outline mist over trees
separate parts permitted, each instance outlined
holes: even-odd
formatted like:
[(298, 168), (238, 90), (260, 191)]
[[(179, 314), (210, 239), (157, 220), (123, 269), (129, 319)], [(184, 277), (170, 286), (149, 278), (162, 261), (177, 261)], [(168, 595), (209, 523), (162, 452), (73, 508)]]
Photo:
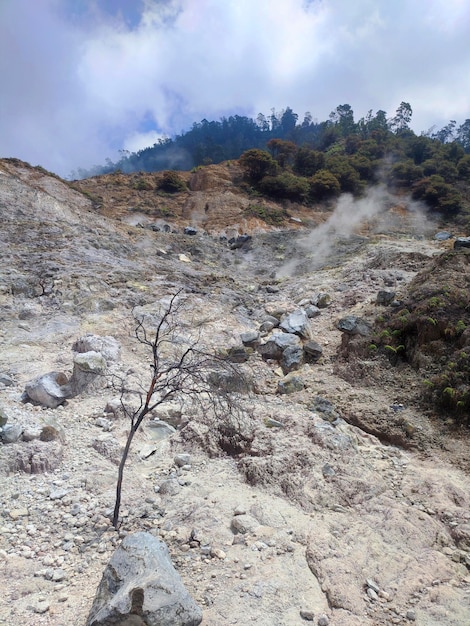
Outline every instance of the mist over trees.
[(431, 209), (450, 215), (460, 211), (462, 200), (458, 185), (470, 178), (470, 119), (459, 125), (454, 119), (441, 129), (433, 128), (417, 136), (410, 126), (413, 113), (410, 103), (402, 102), (391, 117), (383, 110), (371, 111), (356, 121), (350, 104), (338, 105), (325, 121), (319, 122), (307, 111), (302, 118), (289, 107), (278, 113), (273, 108), (270, 115), (259, 114), (256, 119), (236, 115), (216, 121), (203, 120), (194, 124), (190, 130), (172, 138), (162, 139), (152, 146), (134, 153), (123, 152), (116, 164), (108, 160), (105, 166), (98, 166), (91, 171), (79, 170), (77, 178), (119, 171), (124, 173), (181, 170), (238, 159), (245, 173), (246, 183), (257, 193), (277, 199), (309, 203), (320, 202), (346, 192), (359, 196), (368, 185), (378, 182), (379, 176), (395, 189), (406, 189), (416, 199), (425, 201)]

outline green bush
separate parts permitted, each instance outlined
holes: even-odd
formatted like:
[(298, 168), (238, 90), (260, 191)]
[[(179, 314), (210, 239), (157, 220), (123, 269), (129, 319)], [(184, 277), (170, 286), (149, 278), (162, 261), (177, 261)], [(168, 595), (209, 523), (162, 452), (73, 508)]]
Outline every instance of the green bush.
[(187, 190), (187, 185), (181, 177), (177, 172), (170, 170), (172, 171), (164, 171), (161, 180), (157, 184), (157, 190), (162, 191), (169, 193), (175, 193), (185, 191)]
[(309, 193), (310, 189), (309, 181), (305, 178), (298, 177), (289, 172), (284, 172), (278, 176), (266, 176), (259, 182), (259, 188), (261, 192), (272, 197), (277, 198), (288, 199), (301, 202), (306, 199)]
[(253, 204), (248, 207), (244, 212), (246, 217), (254, 217), (262, 220), (268, 224), (273, 225), (281, 225), (286, 217), (286, 214), (284, 210), (280, 208), (274, 208), (259, 204)]
[(336, 176), (327, 170), (321, 169), (310, 178), (310, 198), (314, 201), (321, 201), (338, 196), (341, 191), (341, 186)]
[(462, 199), (460, 194), (453, 186), (449, 184), (439, 175), (432, 175), (421, 180), (413, 186), (412, 198), (416, 200), (421, 200), (427, 203), (429, 207), (447, 215), (452, 215), (457, 213), (461, 210), (462, 204)]
[(417, 165), (411, 160), (400, 161), (393, 166), (391, 172), (391, 181), (398, 186), (408, 186), (423, 178), (424, 175), (423, 168)]
[(264, 177), (268, 175), (272, 175), (276, 173), (279, 167), (277, 163), (270, 154), (266, 151), (258, 149), (250, 149), (243, 153), (240, 158), (239, 161), (240, 166), (244, 169), (246, 178), (255, 183), (259, 181)]

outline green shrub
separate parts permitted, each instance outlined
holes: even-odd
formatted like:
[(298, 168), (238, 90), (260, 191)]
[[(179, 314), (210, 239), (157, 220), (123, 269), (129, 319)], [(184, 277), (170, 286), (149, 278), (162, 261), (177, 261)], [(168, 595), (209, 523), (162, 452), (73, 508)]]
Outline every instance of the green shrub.
[(335, 175), (325, 169), (321, 169), (310, 178), (310, 198), (314, 201), (321, 201), (338, 196), (342, 190), (339, 182)]
[(164, 171), (161, 180), (157, 184), (157, 190), (163, 191), (167, 193), (175, 193), (185, 191), (187, 190), (187, 185), (181, 177), (177, 172), (170, 170), (172, 171)]
[(244, 212), (246, 217), (254, 217), (262, 220), (268, 224), (273, 225), (281, 225), (286, 217), (286, 214), (284, 210), (280, 208), (274, 208), (259, 204), (253, 204), (248, 207)]
[(260, 181), (259, 186), (260, 191), (265, 194), (275, 198), (288, 199), (301, 202), (307, 198), (310, 190), (310, 185), (308, 180), (304, 178), (298, 177), (289, 172), (284, 172), (278, 176), (266, 176)]

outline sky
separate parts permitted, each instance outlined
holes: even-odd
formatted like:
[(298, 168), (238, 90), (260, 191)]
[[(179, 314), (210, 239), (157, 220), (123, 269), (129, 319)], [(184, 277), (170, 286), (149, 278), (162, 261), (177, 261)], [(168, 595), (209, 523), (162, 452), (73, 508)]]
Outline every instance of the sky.
[(413, 110), (412, 128), (418, 133), (443, 126), (453, 119), (460, 124), (470, 117), (470, 0), (0, 0), (0, 157), (16, 157), (67, 177), (77, 170), (120, 158), (119, 150), (135, 151), (154, 144), (161, 137), (170, 137), (189, 129), (193, 123), (236, 114), (254, 117), (291, 107), (302, 119), (307, 110), (317, 121), (324, 121), (339, 104), (351, 104), (357, 121), (371, 110), (385, 110), (391, 118), (402, 101), (409, 102)]

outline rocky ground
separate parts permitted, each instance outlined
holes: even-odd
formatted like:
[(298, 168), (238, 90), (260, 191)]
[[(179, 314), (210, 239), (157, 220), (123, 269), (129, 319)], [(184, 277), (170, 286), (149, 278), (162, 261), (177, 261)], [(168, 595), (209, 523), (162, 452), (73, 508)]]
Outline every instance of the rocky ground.
[[(184, 235), (184, 212), (173, 222), (173, 232), (156, 231), (98, 214), (89, 199), (55, 178), (18, 162), (0, 162), (1, 259), (0, 288), (0, 409), (10, 425), (19, 426), (20, 438), (0, 445), (0, 578), (3, 594), (0, 623), (57, 626), (84, 626), (104, 568), (120, 539), (134, 530), (148, 530), (164, 539), (188, 590), (203, 610), (203, 626), (255, 623), (261, 626), (290, 626), (307, 623), (340, 626), (405, 624), (463, 626), (470, 622), (470, 488), (468, 482), (468, 433), (419, 408), (420, 374), (405, 364), (343, 360), (344, 336), (336, 321), (352, 314), (373, 320), (384, 308), (375, 304), (379, 289), (394, 289), (398, 299), (414, 276), (451, 244), (434, 240), (435, 228), (394, 210), (344, 232), (319, 213), (313, 221), (328, 224), (320, 239), (307, 232), (303, 210), (292, 214), (297, 228), (258, 232), (241, 247), (233, 249), (214, 232)], [(270, 314), (282, 317), (329, 296), (310, 322), (312, 337), (324, 350), (318, 362), (304, 364), (295, 374), (302, 384), (281, 394), (286, 378), (277, 361), (264, 361), (256, 350), (241, 367), (254, 391), (239, 398), (242, 416), (213, 419), (195, 407), (173, 403), (152, 416), (135, 439), (125, 475), (121, 526), (117, 532), (110, 524), (118, 463), (129, 425), (126, 418), (111, 409), (116, 395), (111, 374), (133, 375), (147, 385), (149, 354), (133, 337), (135, 312), (151, 313), (182, 287), (184, 304), (179, 323), (184, 336), (198, 329), (203, 344), (214, 351), (241, 346), (240, 334), (257, 330)], [(20, 402), (26, 382), (51, 370), (71, 375), (74, 341), (87, 334), (115, 337), (122, 348), (101, 388), (70, 399), (55, 410)], [(245, 443), (232, 450), (223, 437), (228, 423)], [(251, 228), (235, 211), (226, 226), (242, 232)], [(221, 218), (214, 189), (214, 230)]]

